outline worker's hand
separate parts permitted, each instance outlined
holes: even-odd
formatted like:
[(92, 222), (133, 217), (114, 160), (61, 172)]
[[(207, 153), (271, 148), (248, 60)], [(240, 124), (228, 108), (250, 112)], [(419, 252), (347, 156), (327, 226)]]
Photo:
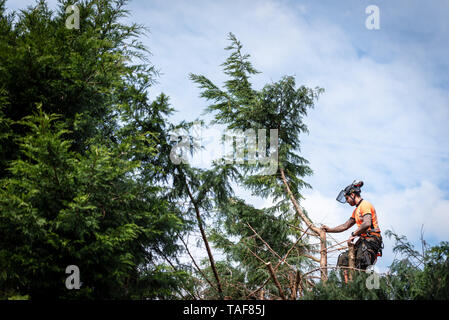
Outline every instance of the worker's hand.
[(323, 231), (328, 232), (330, 232), (328, 231), (332, 228), (327, 227), (329, 226), (323, 225), (322, 224), (321, 228)]

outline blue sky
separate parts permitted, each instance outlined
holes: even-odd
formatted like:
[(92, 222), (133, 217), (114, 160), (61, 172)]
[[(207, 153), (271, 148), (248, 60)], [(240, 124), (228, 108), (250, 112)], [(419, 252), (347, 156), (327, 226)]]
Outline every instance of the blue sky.
[[(284, 75), (295, 75), (298, 85), (318, 86), (326, 90), (305, 120), (311, 133), (302, 137), (301, 154), (308, 160), (315, 174), (307, 179), (314, 189), (304, 191), (305, 199), (302, 203), (314, 221), (333, 226), (344, 222), (351, 216), (352, 208), (334, 201), (338, 192), (355, 179), (365, 180), (362, 196), (374, 204), (382, 230), (391, 229), (407, 237), (417, 245), (422, 225), (424, 225), (424, 237), (433, 244), (449, 238), (449, 72), (449, 21), (449, 1), (434, 1), (426, 3), (416, 0), (399, 1), (361, 0), (332, 1), (328, 0), (187, 1), (173, 0), (140, 1), (136, 0), (130, 2), (131, 20), (146, 25), (151, 31), (143, 40), (152, 53), (151, 61), (161, 72), (160, 82), (149, 91), (153, 98), (162, 91), (170, 96), (173, 107), (178, 110), (172, 121), (193, 120), (200, 116), (208, 102), (199, 98), (199, 89), (187, 78), (190, 72), (205, 75), (218, 84), (225, 81), (219, 65), (226, 59), (227, 34), (232, 31), (243, 44), (254, 65), (262, 73), (252, 78), (257, 89), (267, 83), (278, 80)], [(380, 9), (380, 30), (368, 30), (365, 26), (365, 7), (375, 4)], [(384, 257), (378, 261), (378, 267), (383, 271), (394, 259), (391, 240), (385, 239)], [(9, 9), (23, 8), (35, 1), (18, 0), (7, 2)], [(271, 199), (252, 199), (253, 204), (261, 207), (268, 204)], [(333, 236), (340, 240), (346, 239), (351, 231)], [(49, 1), (51, 8), (56, 1)]]

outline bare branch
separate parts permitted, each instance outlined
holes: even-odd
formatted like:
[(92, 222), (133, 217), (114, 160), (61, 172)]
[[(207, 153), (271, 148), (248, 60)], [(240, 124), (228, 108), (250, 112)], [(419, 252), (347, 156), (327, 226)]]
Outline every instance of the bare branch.
[(285, 262), (290, 268), (294, 270), (294, 268), (285, 261), (278, 255), (264, 239), (257, 233), (249, 223), (246, 223), (248, 226), (259, 239), (263, 242), (266, 247), (267, 245), (268, 250), (280, 260), (280, 262)]
[(269, 262), (265, 264), (269, 272), (271, 277), (273, 280), (275, 284), (278, 289), (280, 297), (284, 300), (286, 300), (286, 298), (284, 294), (281, 286), (275, 274), (270, 262)]
[(182, 242), (185, 248), (193, 263), (197, 270), (201, 275), (209, 284), (209, 285), (219, 293), (219, 292), (215, 285), (214, 286), (211, 282), (203, 272), (200, 268), (196, 262), (194, 258), (190, 252), (186, 243), (182, 237), (178, 234), (178, 236)]
[[(156, 250), (169, 264), (175, 272), (178, 271), (177, 269), (168, 258), (162, 251), (157, 248), (156, 249)], [(191, 292), (191, 291), (186, 288), (183, 288), (191, 295), (194, 300), (198, 300), (198, 299), (195, 295), (195, 294)], [(182, 297), (182, 294), (181, 295)]]

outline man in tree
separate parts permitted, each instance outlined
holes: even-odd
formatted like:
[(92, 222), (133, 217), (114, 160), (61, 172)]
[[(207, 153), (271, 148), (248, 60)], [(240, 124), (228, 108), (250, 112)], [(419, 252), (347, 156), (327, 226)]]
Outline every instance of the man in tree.
[[(361, 198), (361, 188), (363, 185), (363, 181), (355, 181), (341, 191), (336, 200), (342, 203), (347, 203), (355, 207), (351, 217), (343, 224), (334, 228), (323, 225), (322, 229), (329, 233), (337, 233), (345, 231), (351, 227), (356, 223), (358, 227), (356, 231), (352, 232), (348, 242), (352, 242), (357, 237), (361, 237), (355, 244), (355, 267), (364, 270), (369, 266), (374, 264), (377, 260), (377, 256), (381, 256), (381, 252), (383, 247), (382, 239), (378, 223), (376, 211), (371, 203)], [(348, 250), (339, 256), (337, 266), (349, 266)]]

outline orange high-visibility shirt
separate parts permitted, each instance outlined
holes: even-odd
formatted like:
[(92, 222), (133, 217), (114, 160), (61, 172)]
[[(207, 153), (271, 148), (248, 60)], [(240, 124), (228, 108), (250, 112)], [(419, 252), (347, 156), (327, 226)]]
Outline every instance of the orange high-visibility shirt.
[(365, 237), (370, 237), (368, 236), (375, 235), (380, 236), (380, 230), (378, 224), (377, 216), (376, 211), (372, 204), (366, 200), (362, 200), (359, 204), (354, 210), (351, 217), (356, 220), (355, 221), (358, 227), (359, 226), (363, 223), (363, 216), (366, 214), (371, 214), (371, 225), (368, 230), (369, 235), (366, 233), (360, 235), (360, 236)]

